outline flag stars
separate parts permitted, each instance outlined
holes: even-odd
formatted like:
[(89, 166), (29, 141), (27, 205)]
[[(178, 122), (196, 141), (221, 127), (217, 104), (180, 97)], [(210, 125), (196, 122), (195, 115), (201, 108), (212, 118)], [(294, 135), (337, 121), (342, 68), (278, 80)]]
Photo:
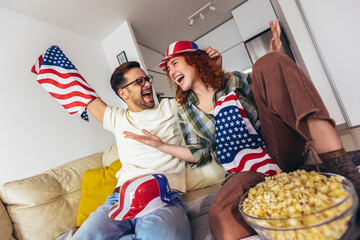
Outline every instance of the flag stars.
[(247, 127), (243, 119), (237, 106), (229, 106), (225, 109), (221, 109), (215, 116), (215, 122), (217, 149), (217, 153), (219, 158), (221, 162), (228, 161), (232, 161), (235, 156), (237, 152), (248, 148), (252, 148), (254, 149), (259, 147), (257, 142), (258, 140), (261, 146), (261, 141), (259, 141), (257, 135), (249, 134)]

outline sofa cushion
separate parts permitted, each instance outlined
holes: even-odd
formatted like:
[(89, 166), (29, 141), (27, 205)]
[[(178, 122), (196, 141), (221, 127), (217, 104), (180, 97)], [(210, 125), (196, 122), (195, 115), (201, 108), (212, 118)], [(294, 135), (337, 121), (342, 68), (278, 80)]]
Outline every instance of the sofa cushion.
[(189, 165), (187, 165), (186, 174), (186, 180), (187, 192), (189, 191), (193, 191), (199, 189), (205, 188), (211, 186), (216, 185), (224, 181), (226, 173), (227, 173), (222, 166), (221, 166), (214, 161), (212, 161), (201, 167), (194, 168)]
[(209, 224), (208, 217), (211, 204), (214, 199), (217, 193), (213, 193), (196, 199), (187, 203), (188, 213), (188, 217), (191, 224), (192, 238), (193, 239), (210, 240), (214, 240), (216, 239), (212, 236)]
[(13, 239), (12, 235), (13, 231), (13, 226), (11, 220), (10, 220), (5, 208), (0, 200), (0, 233), (1, 239), (6, 240), (11, 240)]
[(14, 237), (19, 240), (24, 239), (32, 239), (43, 240), (53, 239), (70, 228), (75, 226), (77, 211), (80, 199), (82, 178), (85, 170), (102, 167), (102, 153), (98, 153), (73, 161), (43, 173), (35, 176), (6, 183), (0, 187), (0, 196), (14, 225)]
[(116, 173), (120, 170), (121, 164), (119, 160), (117, 160), (110, 164), (110, 166), (106, 166), (101, 168), (93, 169), (85, 171), (82, 182), (81, 197), (76, 220), (76, 227), (80, 227), (84, 221), (88, 218), (90, 214), (96, 210), (100, 205), (104, 203), (107, 197), (112, 193), (113, 193), (117, 183)]
[(112, 144), (107, 150), (105, 150), (102, 158), (103, 166), (110, 166), (111, 163), (119, 159), (118, 149), (116, 144)]

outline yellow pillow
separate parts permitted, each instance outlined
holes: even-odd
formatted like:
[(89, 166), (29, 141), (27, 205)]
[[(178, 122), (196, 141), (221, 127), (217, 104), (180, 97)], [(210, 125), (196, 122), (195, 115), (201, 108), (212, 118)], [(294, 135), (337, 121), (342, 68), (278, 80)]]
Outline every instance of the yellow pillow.
[(101, 168), (86, 170), (84, 173), (82, 184), (81, 197), (79, 205), (78, 212), (76, 220), (76, 227), (80, 227), (83, 222), (88, 218), (91, 213), (95, 211), (98, 207), (104, 203), (109, 195), (112, 194), (117, 183), (116, 173), (119, 171), (122, 165), (119, 159), (113, 162), (110, 166), (106, 166)]

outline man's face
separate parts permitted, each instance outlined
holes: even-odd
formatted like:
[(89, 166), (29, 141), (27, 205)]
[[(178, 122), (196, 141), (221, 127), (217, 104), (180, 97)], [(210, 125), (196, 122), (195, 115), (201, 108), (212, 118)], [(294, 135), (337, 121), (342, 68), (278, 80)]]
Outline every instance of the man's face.
[[(155, 104), (153, 97), (152, 86), (150, 82), (146, 81), (144, 85), (142, 86), (137, 83), (133, 81), (139, 78), (142, 78), (147, 76), (144, 71), (140, 68), (133, 68), (124, 73), (124, 78), (126, 79), (126, 83), (124, 85), (131, 83), (131, 84), (124, 88), (119, 90), (120, 95), (127, 104), (132, 112), (137, 112), (153, 108)], [(120, 93), (121, 90), (124, 93)]]

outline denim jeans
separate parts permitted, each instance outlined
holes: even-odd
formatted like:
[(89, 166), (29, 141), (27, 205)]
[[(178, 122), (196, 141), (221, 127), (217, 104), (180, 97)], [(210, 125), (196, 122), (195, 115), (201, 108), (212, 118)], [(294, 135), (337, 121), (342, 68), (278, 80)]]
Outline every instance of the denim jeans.
[(119, 193), (114, 193), (109, 196), (104, 204), (98, 207), (98, 209), (94, 212), (88, 218), (77, 231), (72, 239), (84, 239), (88, 240), (92, 239), (96, 240), (101, 239), (119, 239), (123, 240), (134, 239), (141, 239), (145, 240), (152, 239), (182, 240), (191, 239), (191, 230), (190, 223), (187, 216), (187, 210), (186, 206), (181, 199), (177, 199), (172, 203), (158, 209), (140, 218), (136, 218), (131, 220), (118, 221), (112, 219), (108, 216), (108, 212), (113, 205), (119, 201)]

